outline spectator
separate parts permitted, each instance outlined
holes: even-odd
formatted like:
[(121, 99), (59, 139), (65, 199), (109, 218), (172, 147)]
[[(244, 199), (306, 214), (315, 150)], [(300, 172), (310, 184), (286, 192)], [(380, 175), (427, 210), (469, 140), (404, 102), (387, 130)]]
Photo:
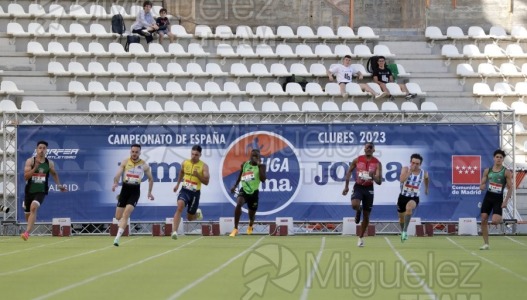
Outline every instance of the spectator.
[[(352, 59), (350, 55), (345, 55), (344, 59), (342, 64), (335, 64), (330, 67), (327, 72), (328, 77), (330, 82), (334, 80), (334, 73), (336, 76), (336, 80), (340, 87), (341, 93), (343, 97), (347, 97), (346, 88), (346, 84), (352, 82), (352, 76), (355, 75), (360, 79), (363, 79), (363, 74), (359, 71), (354, 69), (351, 65), (351, 59)], [(374, 90), (366, 84), (359, 84), (362, 90), (370, 93), (373, 97), (378, 98), (383, 96), (383, 94), (376, 94)]]
[[(379, 85), (384, 93), (390, 96), (390, 100), (393, 101), (394, 99), (393, 95), (390, 94), (385, 84), (389, 82), (394, 82), (394, 78), (392, 73), (390, 69), (386, 67), (386, 60), (384, 56), (379, 56), (377, 62), (377, 68), (373, 68), (373, 81)], [(406, 101), (416, 97), (416, 94), (410, 94), (404, 84), (399, 84), (401, 91), (406, 94)]]
[(174, 42), (174, 35), (171, 33), (170, 28), (170, 24), (169, 20), (167, 16), (167, 11), (164, 7), (159, 11), (160, 17), (156, 18), (156, 23), (158, 27), (159, 41), (159, 43), (162, 43), (163, 39), (163, 38), (166, 34), (169, 38), (171, 43)]
[(141, 35), (145, 36), (147, 43), (149, 43), (153, 41), (152, 33), (158, 30), (159, 28), (154, 19), (153, 15), (151, 11), (153, 5), (151, 1), (145, 1), (143, 4), (143, 10), (138, 13), (136, 17), (136, 20), (132, 26), (132, 32)]

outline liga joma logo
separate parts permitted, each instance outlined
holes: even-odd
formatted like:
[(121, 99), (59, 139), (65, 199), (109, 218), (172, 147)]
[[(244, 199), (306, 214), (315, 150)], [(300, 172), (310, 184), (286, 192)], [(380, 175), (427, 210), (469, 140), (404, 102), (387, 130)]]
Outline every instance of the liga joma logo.
[(240, 170), (242, 163), (248, 160), (250, 152), (254, 149), (260, 150), (263, 162), (266, 166), (267, 181), (261, 183), (259, 189), (259, 200), (258, 215), (269, 215), (277, 212), (288, 206), (295, 198), (299, 190), (299, 186), (301, 182), (301, 164), (294, 148), (291, 143), (281, 136), (271, 132), (263, 131), (258, 131), (243, 135), (237, 139), (228, 147), (221, 163), (222, 169), (221, 173), (224, 193), (232, 204), (236, 205), (235, 195), (231, 194), (230, 191), (236, 180)]
[(477, 155), (452, 155), (452, 184), (469, 185), (473, 184), (475, 185), (479, 185), (481, 181), (481, 156)]

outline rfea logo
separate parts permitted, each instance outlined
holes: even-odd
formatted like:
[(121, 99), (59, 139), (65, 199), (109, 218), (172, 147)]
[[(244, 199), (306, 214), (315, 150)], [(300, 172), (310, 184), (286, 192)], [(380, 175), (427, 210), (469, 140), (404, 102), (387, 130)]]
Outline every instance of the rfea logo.
[(222, 169), (221, 173), (224, 193), (232, 204), (236, 206), (236, 196), (229, 192), (236, 181), (243, 163), (249, 160), (250, 152), (254, 149), (260, 150), (262, 160), (266, 167), (267, 181), (260, 183), (259, 191), (259, 198), (258, 215), (269, 215), (280, 211), (289, 205), (295, 198), (299, 190), (299, 186), (302, 181), (301, 164), (294, 148), (289, 142), (281, 136), (271, 132), (261, 131), (246, 134), (237, 139), (228, 147), (221, 163)]

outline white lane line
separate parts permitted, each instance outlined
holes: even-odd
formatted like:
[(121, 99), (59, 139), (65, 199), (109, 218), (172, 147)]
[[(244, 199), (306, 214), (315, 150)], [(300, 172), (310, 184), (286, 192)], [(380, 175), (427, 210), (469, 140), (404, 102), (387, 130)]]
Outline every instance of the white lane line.
[(26, 251), (30, 251), (34, 250), (38, 248), (54, 245), (70, 241), (78, 238), (76, 236), (75, 238), (67, 239), (62, 240), (57, 242), (47, 244), (43, 244), (36, 246), (31, 247), (23, 249), (16, 250), (9, 252), (4, 253), (0, 253), (0, 256), (4, 256), (12, 254), (14, 254)]
[[(384, 237), (389, 246), (395, 254), (404, 265), (405, 269), (409, 271), (413, 276), (415, 278), (419, 281), (419, 285), (423, 288), (430, 298), (431, 299), (436, 299), (436, 296), (434, 292), (427, 284), (423, 278), (416, 274), (412, 267), (410, 267), (408, 263), (404, 257), (397, 251), (391, 242), (387, 237)], [(427, 271), (431, 272), (434, 270), (429, 270)]]
[(505, 236), (506, 238), (510, 240), (523, 246), (527, 246), (527, 244), (524, 243), (512, 238), (508, 236)]
[(304, 300), (308, 299), (308, 294), (310, 289), (312, 285), (312, 280), (316, 271), (318, 270), (318, 266), (323, 252), (325, 247), (325, 237), (323, 237), (322, 240), (320, 248), (316, 258), (315, 264), (314, 264), (310, 274), (306, 281), (306, 283), (304, 287), (303, 292), (300, 298), (302, 300)]
[[(453, 240), (449, 237), (447, 237), (448, 240), (455, 245), (466, 252), (480, 259), (485, 261), (494, 266), (505, 272), (515, 276), (515, 277), (524, 281), (527, 281), (527, 277), (526, 277), (511, 270), (502, 266), (499, 264), (489, 259), (482, 256), (481, 256), (475, 252), (468, 249), (467, 249)], [(480, 251), (490, 251), (488, 250), (477, 250)]]
[[(34, 269), (43, 266), (48, 265), (67, 260), (98, 252), (101, 251), (115, 247), (116, 246), (110, 245), (112, 246), (106, 246), (102, 248), (92, 250), (77, 254), (46, 262), (19, 269), (0, 273), (0, 276), (4, 276), (22, 272)], [(134, 241), (140, 239), (144, 237), (140, 237), (138, 238), (127, 240), (128, 241), (121, 243), (123, 244)]]
[(257, 240), (254, 244), (247, 249), (237, 255), (233, 257), (223, 264), (191, 283), (184, 287), (176, 293), (167, 298), (170, 300), (177, 299), (189, 290), (193, 288), (205, 280), (221, 270), (226, 267), (237, 259), (241, 257), (256, 247), (265, 237), (261, 237), (261, 238)]
[(163, 252), (146, 258), (142, 260), (136, 262), (114, 270), (93, 276), (76, 283), (72, 284), (56, 290), (44, 295), (43, 295), (33, 299), (36, 300), (46, 299), (61, 293), (83, 285), (102, 278), (108, 276), (124, 271), (128, 269), (144, 263), (162, 256), (180, 249), (197, 241), (204, 237), (199, 238), (191, 241), (185, 244), (179, 246), (173, 249), (169, 250)]

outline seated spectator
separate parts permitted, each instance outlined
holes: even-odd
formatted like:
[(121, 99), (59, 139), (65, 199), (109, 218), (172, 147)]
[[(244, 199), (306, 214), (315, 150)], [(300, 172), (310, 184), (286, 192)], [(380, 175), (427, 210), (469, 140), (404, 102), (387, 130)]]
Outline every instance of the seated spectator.
[(159, 28), (154, 19), (153, 15), (151, 11), (153, 5), (151, 1), (145, 1), (143, 4), (143, 11), (141, 11), (137, 14), (136, 19), (132, 26), (132, 32), (145, 36), (147, 43), (149, 43), (153, 41), (152, 33), (158, 30)]
[[(390, 94), (385, 84), (389, 82), (394, 82), (394, 77), (391, 70), (386, 67), (386, 60), (384, 56), (379, 56), (377, 62), (377, 68), (373, 68), (373, 81), (379, 85), (384, 93), (390, 96), (390, 100), (393, 101), (394, 97)], [(398, 84), (402, 92), (406, 93), (406, 101), (416, 97), (416, 94), (410, 94), (404, 84)]]
[(158, 27), (159, 41), (159, 43), (162, 43), (163, 39), (163, 38), (166, 34), (169, 38), (171, 43), (174, 42), (174, 35), (171, 33), (170, 28), (170, 24), (169, 20), (167, 16), (167, 10), (164, 8), (162, 8), (159, 13), (160, 13), (160, 17), (156, 18), (156, 23)]
[[(352, 59), (350, 55), (345, 55), (344, 59), (342, 64), (335, 64), (330, 67), (327, 72), (328, 77), (330, 82), (334, 80), (334, 73), (336, 76), (336, 80), (340, 87), (341, 93), (343, 97), (347, 97), (346, 88), (346, 84), (352, 82), (353, 75), (357, 75), (358, 79), (363, 79), (363, 74), (359, 71), (355, 69), (351, 66), (351, 61)], [(374, 90), (366, 84), (359, 84), (362, 90), (370, 93), (373, 97), (377, 98), (382, 97), (382, 94), (376, 94)]]

